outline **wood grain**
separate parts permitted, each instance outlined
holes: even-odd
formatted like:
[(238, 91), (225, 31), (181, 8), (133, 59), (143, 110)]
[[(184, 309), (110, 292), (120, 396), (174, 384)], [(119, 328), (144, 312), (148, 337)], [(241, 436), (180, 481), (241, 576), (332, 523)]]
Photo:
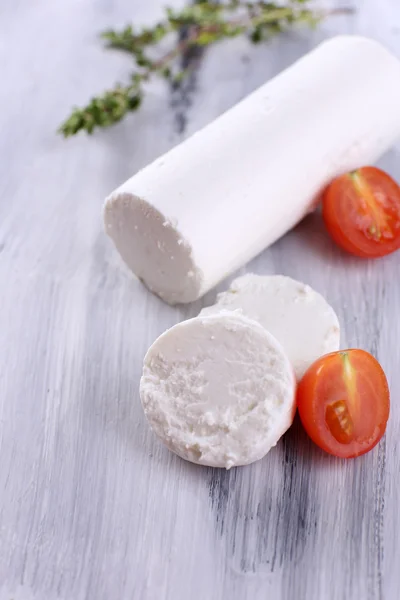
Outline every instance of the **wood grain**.
[[(261, 462), (228, 472), (196, 467), (173, 456), (153, 437), (143, 418), (137, 391), (144, 351), (160, 332), (214, 300), (215, 292), (187, 308), (170, 308), (148, 293), (123, 267), (103, 232), (100, 215), (103, 198), (130, 174), (212, 119), (326, 37), (338, 32), (367, 34), (380, 40), (400, 56), (400, 6), (397, 0), (357, 0), (355, 15), (330, 19), (314, 32), (296, 32), (256, 48), (241, 39), (222, 45), (196, 59), (196, 73), (186, 89), (174, 93), (157, 83), (151, 84), (142, 110), (111, 130), (65, 142), (53, 133), (72, 105), (85, 102), (90, 95), (127, 76), (130, 66), (128, 58), (102, 50), (96, 34), (104, 28), (130, 21), (149, 23), (160, 17), (163, 0), (34, 0), (0, 4), (0, 15), (0, 371), (0, 600), (265, 600), (398, 600), (400, 591), (400, 461), (399, 457), (400, 273), (399, 254), (376, 262), (361, 262), (341, 254), (327, 239), (316, 213), (245, 268), (260, 273), (282, 273), (304, 280), (326, 295), (337, 310), (344, 329), (344, 346), (359, 346), (376, 354), (387, 372), (394, 402), (386, 437), (372, 454), (347, 462), (328, 457), (311, 445), (297, 422), (280, 444)], [(400, 179), (400, 149), (398, 145), (382, 160), (382, 166)]]

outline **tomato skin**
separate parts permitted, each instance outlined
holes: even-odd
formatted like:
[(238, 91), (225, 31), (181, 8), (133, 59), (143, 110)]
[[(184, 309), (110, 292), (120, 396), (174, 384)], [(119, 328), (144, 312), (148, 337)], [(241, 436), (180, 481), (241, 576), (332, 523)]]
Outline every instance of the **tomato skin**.
[(318, 446), (327, 452), (341, 458), (352, 458), (368, 452), (380, 441), (385, 431), (390, 409), (390, 396), (387, 380), (382, 368), (376, 359), (369, 353), (359, 349), (350, 349), (329, 354), (317, 360), (307, 371), (298, 386), (297, 401), (300, 418), (307, 433)]
[(387, 173), (375, 167), (365, 167), (338, 177), (328, 186), (323, 195), (323, 217), (327, 230), (336, 243), (348, 252), (359, 257), (374, 258), (384, 256), (393, 252), (400, 248), (400, 187)]

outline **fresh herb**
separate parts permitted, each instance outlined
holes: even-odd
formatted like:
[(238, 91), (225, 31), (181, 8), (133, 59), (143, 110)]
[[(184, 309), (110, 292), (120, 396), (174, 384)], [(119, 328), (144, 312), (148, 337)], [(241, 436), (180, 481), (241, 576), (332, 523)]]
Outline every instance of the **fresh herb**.
[[(67, 138), (83, 130), (90, 134), (97, 127), (106, 127), (117, 123), (128, 113), (136, 110), (140, 107), (144, 94), (144, 84), (153, 76), (161, 77), (177, 87), (190, 72), (190, 68), (182, 68), (183, 60), (187, 52), (195, 46), (200, 47), (210, 46), (218, 41), (245, 35), (255, 44), (269, 39), (273, 36), (298, 25), (315, 26), (318, 22), (329, 14), (352, 12), (349, 8), (324, 13), (316, 12), (307, 6), (310, 0), (289, 0), (284, 6), (264, 1), (252, 2), (237, 0), (231, 0), (227, 3), (201, 1), (180, 10), (165, 9), (165, 19), (151, 28), (136, 29), (130, 25), (120, 31), (109, 30), (103, 33), (102, 38), (106, 41), (107, 47), (124, 51), (133, 57), (137, 68), (126, 85), (118, 84), (100, 96), (92, 98), (85, 108), (74, 108), (70, 116), (59, 128), (59, 132)], [(176, 40), (171, 50), (156, 60), (150, 56), (159, 43), (168, 36), (173, 36)], [(186, 34), (179, 39), (179, 34), (183, 29)]]

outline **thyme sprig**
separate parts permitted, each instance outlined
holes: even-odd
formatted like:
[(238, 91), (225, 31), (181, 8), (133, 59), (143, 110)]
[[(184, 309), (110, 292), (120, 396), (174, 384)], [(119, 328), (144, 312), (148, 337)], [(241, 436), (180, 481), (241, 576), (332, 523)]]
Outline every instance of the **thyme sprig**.
[[(163, 78), (176, 86), (188, 75), (190, 69), (182, 67), (184, 55), (194, 46), (207, 47), (219, 41), (246, 35), (254, 43), (260, 43), (282, 32), (299, 25), (313, 27), (329, 14), (351, 12), (348, 8), (325, 13), (317, 12), (309, 7), (310, 0), (288, 0), (285, 5), (262, 1), (251, 2), (239, 0), (230, 0), (224, 3), (219, 3), (203, 0), (179, 10), (165, 8), (165, 18), (150, 28), (139, 29), (130, 25), (119, 31), (111, 29), (101, 35), (107, 46), (128, 53), (134, 60), (136, 67), (129, 80), (125, 85), (118, 84), (98, 97), (93, 97), (86, 107), (74, 108), (70, 116), (60, 125), (59, 132), (67, 138), (81, 131), (91, 134), (96, 127), (108, 127), (118, 122), (128, 113), (138, 109), (143, 101), (145, 84), (153, 76)], [(162, 40), (171, 35), (176, 39), (169, 51), (160, 58), (152, 58), (150, 49), (156, 48)], [(178, 34), (184, 29), (187, 34), (180, 38)]]

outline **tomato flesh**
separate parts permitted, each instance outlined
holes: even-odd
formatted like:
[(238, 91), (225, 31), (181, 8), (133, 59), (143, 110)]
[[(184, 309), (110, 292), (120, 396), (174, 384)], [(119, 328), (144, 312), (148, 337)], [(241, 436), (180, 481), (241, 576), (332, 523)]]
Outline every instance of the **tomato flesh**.
[(370, 354), (362, 350), (350, 349), (329, 354), (320, 358), (308, 369), (298, 387), (297, 398), (299, 414), (304, 427), (312, 440), (326, 452), (342, 458), (350, 458), (366, 453), (376, 445), (384, 434), (389, 415), (390, 403), (389, 390), (385, 374), (377, 360)]
[(380, 169), (373, 167), (365, 167), (339, 177), (330, 184), (323, 195), (323, 216), (326, 227), (331, 236), (343, 249), (357, 256), (374, 258), (386, 255), (395, 251), (400, 248), (400, 187), (390, 176)]

